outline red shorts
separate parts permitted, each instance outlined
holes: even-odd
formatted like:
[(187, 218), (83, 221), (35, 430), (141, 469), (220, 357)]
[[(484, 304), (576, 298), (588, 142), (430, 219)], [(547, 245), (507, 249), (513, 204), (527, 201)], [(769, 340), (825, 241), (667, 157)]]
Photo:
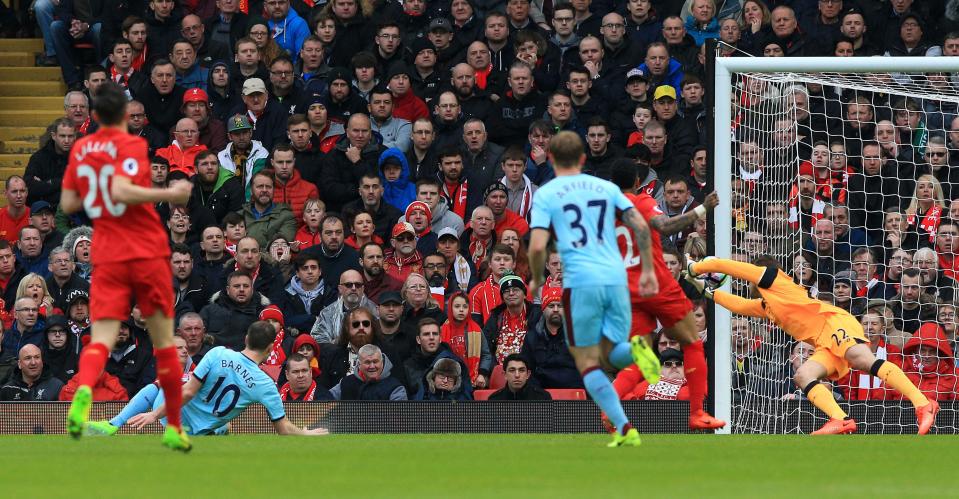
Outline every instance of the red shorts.
[(679, 285), (674, 279), (670, 279), (666, 284), (661, 283), (660, 293), (650, 298), (643, 298), (636, 294), (631, 295), (632, 321), (630, 332), (630, 338), (636, 335), (648, 335), (657, 327), (657, 320), (663, 328), (671, 327), (684, 318), (693, 309), (692, 304)]
[(92, 274), (90, 294), (90, 311), (91, 321), (106, 319), (124, 320), (128, 318), (134, 298), (143, 316), (148, 317), (159, 311), (167, 317), (173, 317), (173, 280), (171, 264), (168, 258), (152, 258), (95, 265)]

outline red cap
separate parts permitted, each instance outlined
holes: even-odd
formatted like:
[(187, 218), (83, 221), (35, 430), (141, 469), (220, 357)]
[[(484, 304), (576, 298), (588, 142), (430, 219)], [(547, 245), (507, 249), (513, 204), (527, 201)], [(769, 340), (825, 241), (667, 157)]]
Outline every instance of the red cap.
[(191, 102), (198, 102), (209, 103), (209, 99), (207, 93), (203, 89), (199, 88), (193, 88), (186, 91), (183, 98), (183, 104)]
[(414, 227), (408, 222), (398, 222), (393, 228), (391, 237), (395, 238), (404, 233), (408, 232), (415, 237), (416, 233)]
[(562, 298), (562, 288), (557, 288), (552, 287), (550, 288), (544, 288), (541, 300), (541, 307), (544, 309), (548, 307), (552, 302), (556, 301), (560, 301)]
[(810, 177), (815, 179), (815, 174), (813, 165), (809, 161), (804, 161), (800, 164), (799, 171), (799, 177), (806, 176)]
[(259, 320), (264, 320), (272, 319), (278, 321), (282, 327), (285, 327), (283, 314), (279, 308), (275, 305), (269, 305), (262, 310), (259, 315)]

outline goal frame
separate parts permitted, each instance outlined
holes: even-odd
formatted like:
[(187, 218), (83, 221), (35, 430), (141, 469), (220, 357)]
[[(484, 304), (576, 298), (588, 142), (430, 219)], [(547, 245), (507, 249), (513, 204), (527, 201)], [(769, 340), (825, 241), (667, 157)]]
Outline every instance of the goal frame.
[[(733, 109), (732, 100), (734, 89), (733, 75), (739, 73), (781, 73), (785, 72), (804, 73), (832, 72), (836, 73), (959, 72), (959, 57), (725, 57), (713, 57), (714, 72), (713, 154), (712, 158), (714, 188), (720, 197), (721, 203), (715, 212), (713, 234), (715, 256), (728, 259), (731, 255), (733, 242), (732, 212), (730, 205), (733, 169), (732, 142)], [(714, 306), (713, 321), (713, 365), (714, 378), (713, 397), (716, 418), (730, 423), (717, 434), (732, 434), (732, 414), (731, 319), (732, 313), (720, 306)], [(729, 291), (728, 282), (722, 289)]]

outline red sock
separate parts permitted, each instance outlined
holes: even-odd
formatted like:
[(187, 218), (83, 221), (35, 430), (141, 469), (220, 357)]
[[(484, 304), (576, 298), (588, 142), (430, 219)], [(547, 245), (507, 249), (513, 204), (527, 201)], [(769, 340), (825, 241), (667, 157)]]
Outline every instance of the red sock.
[(690, 410), (691, 414), (703, 410), (703, 405), (706, 394), (708, 390), (708, 369), (704, 352), (704, 343), (700, 340), (695, 341), (697, 342), (683, 346), (685, 376), (686, 376), (690, 397)]
[(78, 373), (75, 375), (79, 386), (83, 386), (94, 387), (102, 372), (107, 362), (109, 352), (105, 344), (99, 343), (91, 343), (82, 350), (78, 363)]
[(182, 403), (182, 367), (178, 358), (176, 347), (172, 346), (160, 349), (156, 349), (154, 353), (157, 360), (157, 369), (158, 379), (164, 395), (167, 421), (169, 425), (180, 428), (181, 424), (180, 411)]

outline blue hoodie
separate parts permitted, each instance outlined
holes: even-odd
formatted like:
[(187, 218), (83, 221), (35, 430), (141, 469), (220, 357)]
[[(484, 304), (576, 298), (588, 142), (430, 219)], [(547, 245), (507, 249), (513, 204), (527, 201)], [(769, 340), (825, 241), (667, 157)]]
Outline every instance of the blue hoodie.
[(693, 16), (689, 16), (686, 20), (685, 25), (687, 32), (694, 40), (697, 46), (701, 46), (707, 39), (719, 39), (719, 24), (716, 17), (712, 18), (705, 28), (700, 28), (697, 22)]
[(310, 30), (305, 20), (292, 8), (290, 8), (286, 18), (280, 22), (270, 19), (268, 24), (275, 42), (289, 53), (295, 65), (298, 60), (299, 50), (302, 46), (305, 40), (310, 34)]
[[(409, 165), (403, 152), (399, 148), (391, 147), (384, 151), (381, 155), (378, 161), (378, 172), (384, 187), (383, 200), (396, 208), (404, 213), (408, 205), (416, 199), (416, 191), (415, 184), (410, 181), (409, 170)], [(394, 181), (387, 181), (383, 173), (383, 165), (385, 160), (392, 157), (397, 160), (402, 166), (401, 172), (399, 178)]]

